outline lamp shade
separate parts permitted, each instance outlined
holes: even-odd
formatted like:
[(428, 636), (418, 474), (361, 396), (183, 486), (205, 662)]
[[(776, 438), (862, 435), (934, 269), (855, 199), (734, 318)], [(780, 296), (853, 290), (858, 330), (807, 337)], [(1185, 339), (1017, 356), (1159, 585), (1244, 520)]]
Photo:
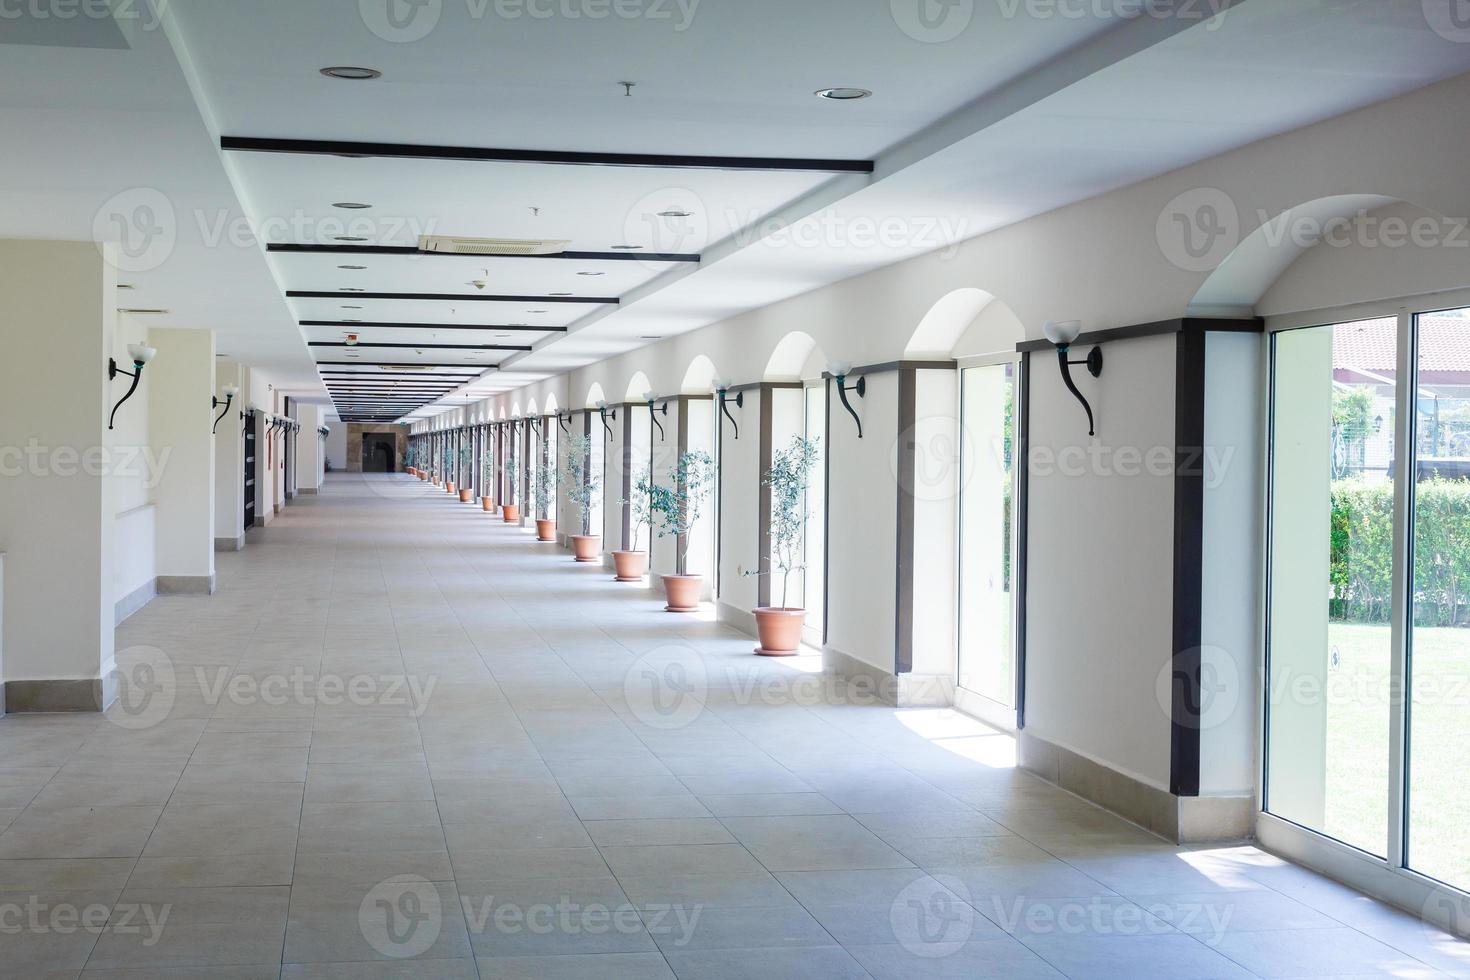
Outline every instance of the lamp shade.
[(1081, 332), (1081, 321), (1071, 320), (1073, 321), (1050, 321), (1045, 324), (1043, 329), (1046, 339), (1053, 344), (1060, 346), (1070, 345), (1077, 339)]
[(222, 386), (221, 390), (229, 399), (239, 394), (239, 386), (232, 384), (229, 384)]
[(152, 361), (157, 353), (156, 348), (144, 344), (137, 343), (128, 345), (128, 354), (136, 365), (144, 365)]

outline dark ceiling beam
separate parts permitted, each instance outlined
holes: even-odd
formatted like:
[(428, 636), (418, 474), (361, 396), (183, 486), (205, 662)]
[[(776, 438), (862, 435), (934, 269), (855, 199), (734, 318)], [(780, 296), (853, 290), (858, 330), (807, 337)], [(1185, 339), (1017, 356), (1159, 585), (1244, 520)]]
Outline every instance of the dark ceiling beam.
[(604, 251), (565, 251), (553, 253), (524, 255), (504, 254), (484, 254), (434, 251), (424, 251), (415, 246), (360, 245), (299, 243), (272, 243), (267, 245), (268, 252), (318, 254), (354, 254), (368, 256), (416, 256), (479, 259), (559, 259), (579, 261), (629, 261), (683, 263), (698, 263), (701, 255), (695, 253), (667, 253), (636, 250)]
[(300, 320), (299, 327), (323, 327), (340, 328), (350, 332), (365, 329), (417, 329), (475, 331), (527, 332), (544, 333), (566, 333), (568, 328), (564, 326), (500, 325), (475, 325), (432, 323), (362, 322), (323, 320)]
[(371, 378), (380, 379), (403, 378), (407, 379), (456, 378), (463, 380), (472, 380), (477, 374), (463, 374), (448, 372), (379, 371), (352, 371), (330, 370), (318, 372), (323, 377), (346, 378)]
[[(379, 365), (391, 367), (405, 367), (405, 361), (372, 361), (344, 360), (342, 361), (316, 361), (317, 366), (369, 367)], [(477, 377), (480, 372), (487, 368), (498, 368), (498, 365), (471, 365), (447, 363), (409, 363), (408, 367), (439, 368), (449, 368), (461, 371), (474, 371), (475, 374), (467, 376), (467, 379)]]
[(492, 148), (351, 141), (221, 136), (221, 149), (235, 151), (359, 157), (621, 167), (747, 171), (782, 171), (871, 174), (874, 170), (874, 161), (809, 158), (616, 153)]
[(498, 302), (597, 305), (619, 305), (619, 297), (600, 297), (480, 294), (434, 293), (353, 292), (309, 290), (287, 290), (287, 298), (318, 299), (379, 300), (398, 300), (428, 302)]
[(530, 345), (510, 345), (488, 344), (466, 345), (415, 343), (384, 343), (367, 342), (349, 343), (345, 341), (313, 341), (308, 343), (308, 347), (324, 348), (404, 349), (419, 350), (519, 351), (523, 352), (534, 350)]

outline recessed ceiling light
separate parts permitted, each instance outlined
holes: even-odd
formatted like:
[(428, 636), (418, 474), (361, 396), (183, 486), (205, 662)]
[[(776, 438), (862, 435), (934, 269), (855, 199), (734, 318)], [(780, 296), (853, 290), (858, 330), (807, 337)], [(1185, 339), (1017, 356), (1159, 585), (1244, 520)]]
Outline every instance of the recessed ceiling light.
[(365, 288), (361, 287), (342, 287), (341, 290), (343, 292), (366, 292)]
[(345, 80), (371, 80), (381, 77), (381, 71), (372, 68), (352, 66), (331, 66), (320, 69), (321, 74), (331, 78)]
[(359, 310), (364, 308), (359, 305), (342, 305), (341, 308), (351, 310)]
[(373, 206), (367, 203), (353, 202), (336, 202), (332, 206), (339, 209), (359, 210), (362, 209), (368, 209)]
[(585, 271), (577, 273), (579, 276), (592, 277), (602, 276), (606, 273), (595, 271)]
[(634, 250), (639, 250), (644, 247), (640, 245), (621, 244), (619, 245), (613, 245), (609, 247), (614, 250), (625, 250), (629, 251)]
[(340, 242), (364, 242), (369, 240), (365, 237), (353, 236), (335, 236), (333, 240)]
[(346, 265), (339, 265), (338, 268), (343, 270), (356, 271), (364, 270), (368, 267), (361, 265), (354, 265), (348, 264)]
[(817, 90), (814, 94), (818, 97), (830, 100), (843, 101), (858, 100), (870, 97), (873, 93), (866, 89), (851, 87), (836, 87)]
[(648, 341), (656, 341), (662, 339), (662, 335), (643, 335), (640, 339)]
[(549, 311), (542, 309), (534, 309), (532, 310), (526, 310), (527, 314), (544, 314)]
[(551, 296), (564, 297), (571, 296), (574, 294), (570, 292), (555, 292), (550, 294)]
[(127, 283), (118, 283), (116, 288), (120, 289), (131, 290), (135, 288), (133, 284)]
[(364, 322), (360, 319), (344, 319), (343, 323), (344, 322), (351, 323), (359, 323)]
[(684, 210), (667, 210), (656, 213), (661, 217), (672, 218), (680, 218), (692, 216), (693, 212)]

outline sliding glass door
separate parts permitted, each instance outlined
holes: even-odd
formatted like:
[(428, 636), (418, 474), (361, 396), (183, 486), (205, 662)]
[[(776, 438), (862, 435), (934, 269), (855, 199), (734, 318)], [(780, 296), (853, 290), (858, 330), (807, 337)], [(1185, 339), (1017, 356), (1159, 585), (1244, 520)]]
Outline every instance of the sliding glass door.
[(1470, 888), (1470, 849), (1464, 845), (1462, 822), (1469, 798), (1461, 762), (1470, 732), (1470, 361), (1470, 311), (1456, 310), (1355, 321), (1279, 332), (1272, 341), (1270, 500), (1264, 807), (1266, 811), (1409, 870), (1463, 889)]

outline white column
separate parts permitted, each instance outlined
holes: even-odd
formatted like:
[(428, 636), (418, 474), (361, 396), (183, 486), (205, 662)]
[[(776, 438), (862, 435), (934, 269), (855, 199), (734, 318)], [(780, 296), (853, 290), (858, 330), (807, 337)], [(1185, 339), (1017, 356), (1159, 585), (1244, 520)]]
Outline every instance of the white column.
[(297, 416), (302, 428), (298, 437), (297, 482), (298, 493), (309, 495), (317, 494), (321, 484), (324, 443), (317, 430), (324, 424), (321, 407), (317, 405), (303, 404), (298, 407)]
[(155, 507), (157, 579), (159, 593), (212, 594), (215, 587), (214, 545), (215, 453), (211, 431), (215, 414), (210, 408), (215, 389), (215, 344), (212, 330), (155, 328), (149, 331), (149, 343), (160, 352), (147, 372), (151, 445), (163, 465), (151, 494)]
[(0, 240), (0, 314), (10, 355), (0, 359), (0, 549), (6, 553), (7, 571), (3, 587), (6, 701), (10, 710), (95, 708), (109, 700), (102, 681), (113, 661), (113, 598), (110, 587), (113, 514), (109, 481), (111, 441), (105, 436), (107, 413), (130, 381), (124, 376), (109, 384), (107, 368), (115, 333), (116, 275), (93, 243)]

